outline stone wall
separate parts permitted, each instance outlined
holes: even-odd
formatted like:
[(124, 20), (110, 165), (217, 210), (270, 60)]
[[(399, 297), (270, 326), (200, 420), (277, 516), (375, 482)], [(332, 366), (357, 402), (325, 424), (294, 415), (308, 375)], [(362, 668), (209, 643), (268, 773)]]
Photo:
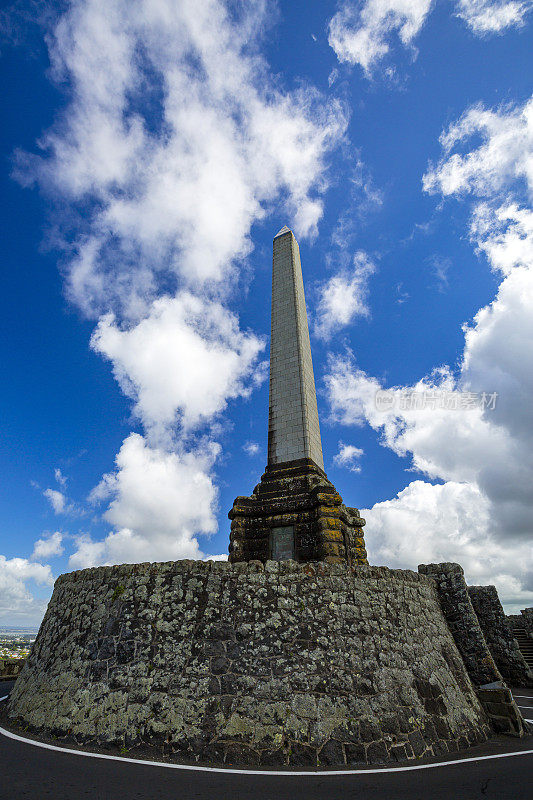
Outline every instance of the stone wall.
[(447, 562), (436, 564), (420, 565), (418, 569), (420, 574), (433, 577), (436, 583), (443, 613), (473, 684), (478, 690), (478, 695), (495, 731), (501, 733), (518, 736), (522, 736), (526, 733), (523, 719), (510, 691), (505, 685), (488, 646), (472, 603), (461, 565), (454, 563)]
[(487, 644), (497, 666), (504, 680), (514, 686), (520, 686), (533, 685), (533, 676), (507, 623), (504, 611), (494, 586), (468, 586), (468, 592)]
[(533, 608), (522, 609), (519, 615), (507, 615), (506, 618), (508, 625), (512, 631), (516, 628), (522, 629), (529, 638), (533, 638)]
[(531, 606), (530, 608), (522, 609), (519, 615), (509, 615), (507, 619), (513, 629), (516, 627), (523, 629), (525, 633), (529, 638), (533, 638), (533, 609)]
[(12, 679), (18, 676), (21, 671), (25, 661), (22, 657), (18, 659), (0, 659), (0, 680), (5, 680)]
[(235, 562), (258, 560), (264, 563), (273, 558), (271, 537), (274, 529), (288, 526), (292, 527), (293, 557), (298, 562), (322, 561), (333, 562), (345, 561), (349, 564), (368, 564), (363, 534), (364, 520), (357, 509), (346, 507), (338, 493), (323, 471), (307, 458), (279, 465), (268, 466), (260, 481), (250, 497), (237, 497), (229, 514), (231, 521), (229, 560)]
[(350, 568), (342, 564), (298, 564), (294, 561), (238, 564), (184, 561), (161, 564), (143, 564), (91, 569), (60, 576), (36, 641), (11, 697), (8, 714), (30, 728), (83, 742), (112, 743), (123, 746), (154, 745), (176, 758), (191, 758), (205, 762), (277, 765), (332, 765), (374, 763), (452, 752), (488, 738), (489, 724), (441, 611), (434, 581), (412, 572), (365, 566)]

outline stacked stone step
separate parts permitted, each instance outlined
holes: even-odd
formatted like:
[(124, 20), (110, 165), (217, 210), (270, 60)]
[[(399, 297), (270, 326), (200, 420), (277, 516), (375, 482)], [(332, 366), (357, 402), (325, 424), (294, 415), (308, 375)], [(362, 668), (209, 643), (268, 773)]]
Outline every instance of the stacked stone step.
[(513, 632), (521, 652), (528, 666), (533, 670), (533, 639), (528, 636), (524, 628), (515, 627)]
[(229, 516), (232, 521), (230, 539), (230, 561), (267, 560), (272, 556), (269, 551), (270, 533), (273, 528), (294, 526), (296, 560), (301, 561), (325, 560), (331, 562), (345, 561), (356, 564), (367, 564), (367, 559), (363, 535), (365, 521), (361, 518), (358, 510), (344, 506), (341, 497), (320, 468), (309, 459), (301, 459), (294, 462), (268, 467), (260, 482), (255, 488), (252, 497), (237, 497)]

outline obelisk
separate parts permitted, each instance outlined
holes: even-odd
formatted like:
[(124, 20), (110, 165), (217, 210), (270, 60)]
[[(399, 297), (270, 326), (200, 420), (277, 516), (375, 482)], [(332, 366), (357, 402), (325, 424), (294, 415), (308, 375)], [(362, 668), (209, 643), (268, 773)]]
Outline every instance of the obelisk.
[(274, 238), (273, 255), (270, 363), (269, 422), (268, 437), (268, 464), (272, 465), (304, 458), (310, 459), (322, 469), (324, 468), (306, 307), (299, 246), (292, 232), (285, 225)]
[(272, 299), (268, 443), (268, 460), (265, 472), (250, 497), (238, 496), (228, 516), (231, 520), (229, 558), (231, 562), (258, 560), (264, 562), (270, 559), (279, 560), (346, 562), (350, 564), (367, 564), (363, 533), (364, 522), (356, 508), (346, 507), (337, 491), (325, 475), (299, 246), (291, 230), (284, 226), (274, 238), (273, 248)]

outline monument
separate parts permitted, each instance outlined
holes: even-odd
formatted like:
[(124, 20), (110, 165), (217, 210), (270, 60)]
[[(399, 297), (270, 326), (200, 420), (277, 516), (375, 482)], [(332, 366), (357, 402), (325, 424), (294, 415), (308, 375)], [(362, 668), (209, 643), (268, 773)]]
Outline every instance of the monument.
[(32, 733), (144, 756), (147, 746), (170, 759), (249, 766), (353, 766), (449, 755), (501, 733), (523, 737), (528, 729), (502, 675), (530, 679), (512, 638), (503, 636), (504, 614), (490, 586), (468, 590), (461, 567), (452, 563), (419, 565), (419, 572), (367, 565), (360, 513), (346, 505), (325, 475), (298, 245), (291, 231), (284, 227), (274, 240), (268, 464), (251, 497), (238, 497), (233, 505), (229, 562), (189, 561), (117, 565), (83, 570), (59, 576), (35, 643), (10, 696), (7, 713), (11, 725)]
[(269, 559), (280, 560), (343, 562), (350, 564), (368, 564), (363, 534), (364, 521), (356, 508), (346, 507), (338, 493), (325, 474), (299, 246), (291, 230), (284, 226), (274, 238), (273, 249), (269, 403), (268, 438), (268, 461), (266, 470), (251, 497), (237, 497), (229, 514), (231, 525), (229, 556), (231, 562), (258, 560), (264, 563)]

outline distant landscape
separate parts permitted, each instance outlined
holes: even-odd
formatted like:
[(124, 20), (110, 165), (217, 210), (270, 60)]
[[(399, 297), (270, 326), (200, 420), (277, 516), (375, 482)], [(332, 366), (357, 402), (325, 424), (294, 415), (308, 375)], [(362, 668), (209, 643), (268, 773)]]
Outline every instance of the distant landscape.
[(29, 654), (32, 645), (35, 640), (38, 629), (34, 627), (25, 627), (5, 626), (0, 628), (0, 659), (15, 659), (26, 658)]

